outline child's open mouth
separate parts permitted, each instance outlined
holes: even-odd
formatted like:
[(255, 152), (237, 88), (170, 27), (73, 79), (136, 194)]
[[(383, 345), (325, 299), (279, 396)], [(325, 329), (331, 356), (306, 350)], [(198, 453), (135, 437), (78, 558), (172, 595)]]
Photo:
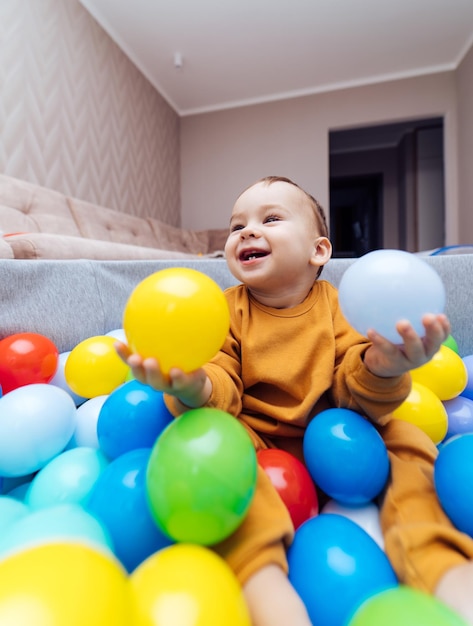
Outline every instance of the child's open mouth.
[(247, 250), (242, 252), (239, 257), (241, 261), (245, 262), (250, 261), (267, 256), (269, 253), (266, 251), (251, 249), (252, 250)]

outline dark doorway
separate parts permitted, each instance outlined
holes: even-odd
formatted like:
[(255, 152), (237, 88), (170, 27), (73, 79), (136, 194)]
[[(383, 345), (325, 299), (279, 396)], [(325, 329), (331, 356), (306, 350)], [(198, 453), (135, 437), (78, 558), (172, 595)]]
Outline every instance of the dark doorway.
[(373, 249), (385, 248), (402, 249), (412, 252), (427, 251), (445, 245), (445, 204), (444, 183), (443, 118), (436, 117), (329, 131), (330, 195), (330, 224), (335, 256), (359, 256)]
[(334, 257), (358, 257), (368, 252), (382, 247), (382, 196), (383, 182), (381, 174), (333, 178), (330, 183), (330, 228)]

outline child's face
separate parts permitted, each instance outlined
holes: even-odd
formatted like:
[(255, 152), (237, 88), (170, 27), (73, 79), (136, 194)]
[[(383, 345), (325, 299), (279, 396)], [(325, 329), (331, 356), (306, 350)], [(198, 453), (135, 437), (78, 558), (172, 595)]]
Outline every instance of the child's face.
[(317, 243), (322, 239), (317, 229), (316, 220), (308, 200), (302, 191), (289, 183), (279, 181), (269, 185), (258, 183), (246, 190), (237, 200), (233, 209), (230, 225), (230, 232), (225, 248), (227, 262), (232, 273), (239, 280), (254, 289), (263, 289), (267, 292), (296, 284), (302, 279), (315, 279), (318, 267), (326, 261), (317, 263)]

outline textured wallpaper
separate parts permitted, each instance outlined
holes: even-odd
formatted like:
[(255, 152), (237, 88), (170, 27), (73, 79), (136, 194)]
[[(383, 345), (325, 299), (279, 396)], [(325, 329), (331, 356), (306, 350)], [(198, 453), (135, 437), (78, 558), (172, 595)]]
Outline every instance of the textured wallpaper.
[(180, 225), (179, 134), (179, 117), (79, 3), (75, 0), (0, 0), (0, 172), (54, 189), (76, 197), (139, 216), (153, 216), (174, 225)]

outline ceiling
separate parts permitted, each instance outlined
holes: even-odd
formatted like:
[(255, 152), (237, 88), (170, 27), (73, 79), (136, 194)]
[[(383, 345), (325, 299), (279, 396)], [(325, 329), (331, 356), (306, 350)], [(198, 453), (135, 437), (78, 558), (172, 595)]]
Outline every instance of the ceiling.
[(473, 0), (79, 0), (177, 112), (182, 116), (250, 104), (329, 91), (347, 87), (455, 69), (473, 42)]

